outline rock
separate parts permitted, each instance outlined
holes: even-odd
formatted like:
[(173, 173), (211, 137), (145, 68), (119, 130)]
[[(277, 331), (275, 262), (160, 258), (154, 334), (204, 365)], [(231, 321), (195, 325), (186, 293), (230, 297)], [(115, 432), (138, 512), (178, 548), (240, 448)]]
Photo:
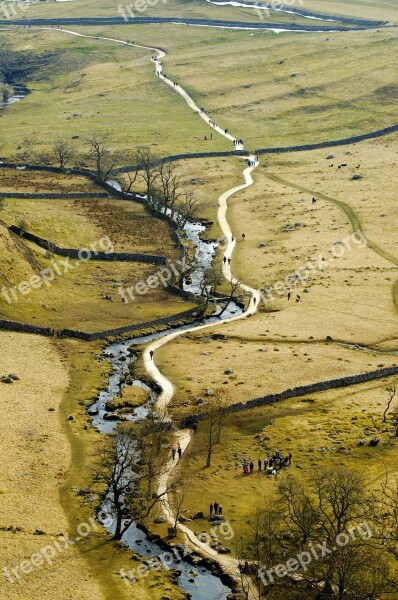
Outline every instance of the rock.
[(264, 347), (260, 347), (258, 351), (261, 352), (266, 352), (266, 349)]
[(204, 519), (205, 517), (205, 515), (203, 511), (199, 511), (193, 515), (192, 519)]
[(118, 421), (120, 419), (118, 415), (114, 414), (106, 413), (103, 416), (104, 420), (113, 421)]
[(202, 398), (198, 398), (195, 403), (197, 404), (195, 405), (202, 405), (206, 404), (205, 400)]
[(45, 532), (40, 529), (35, 529), (34, 534), (35, 535), (45, 535)]
[(159, 516), (154, 519), (154, 523), (157, 524), (163, 524), (167, 522), (167, 520), (163, 517)]
[(335, 158), (334, 155), (331, 154), (326, 157), (327, 160), (331, 160)]
[(55, 410), (56, 409), (51, 407), (47, 410), (50, 412), (54, 412)]
[(13, 373), (10, 373), (9, 376), (12, 380), (17, 381), (21, 379), (15, 374)]
[(231, 374), (233, 373), (233, 369), (229, 368), (228, 368), (224, 370), (224, 374)]
[(218, 553), (223, 554), (227, 554), (231, 553), (231, 549), (227, 547), (222, 547), (218, 548)]
[(89, 430), (91, 429), (91, 425), (90, 424), (86, 424), (84, 427), (85, 430)]
[(259, 244), (259, 248), (263, 248), (266, 247), (266, 244), (262, 242), (262, 243)]
[(73, 421), (74, 420), (74, 416), (72, 415), (71, 415), (66, 419), (69, 421)]
[(4, 383), (11, 384), (13, 383), (13, 379), (11, 377), (7, 376), (3, 376), (2, 378), (1, 376), (1, 382)]
[(207, 389), (205, 395), (208, 396), (212, 396), (214, 395), (214, 391), (211, 389)]
[(326, 340), (331, 341), (333, 340), (332, 336), (328, 335), (327, 337), (326, 335)]
[(353, 176), (352, 174), (351, 180), (360, 180), (364, 177), (362, 175), (358, 174), (354, 174)]
[(372, 438), (369, 443), (369, 445), (374, 447), (379, 445), (380, 442), (380, 438)]

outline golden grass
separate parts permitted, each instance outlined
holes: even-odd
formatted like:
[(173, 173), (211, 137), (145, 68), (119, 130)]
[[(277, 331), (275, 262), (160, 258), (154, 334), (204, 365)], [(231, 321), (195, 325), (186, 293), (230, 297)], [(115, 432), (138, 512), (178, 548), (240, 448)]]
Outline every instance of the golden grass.
[[(189, 481), (188, 494), (184, 507), (189, 517), (198, 510), (208, 511), (209, 504), (216, 501), (222, 504), (224, 514), (236, 532), (264, 500), (275, 492), (278, 481), (293, 473), (302, 478), (320, 468), (344, 467), (362, 471), (370, 486), (377, 488), (382, 482), (386, 468), (390, 474), (396, 473), (396, 455), (398, 440), (390, 437), (394, 429), (390, 422), (382, 424), (382, 416), (388, 397), (385, 388), (392, 383), (391, 378), (342, 390), (333, 390), (301, 399), (288, 400), (278, 404), (230, 416), (224, 427), (221, 444), (215, 445), (211, 468), (205, 469), (206, 426), (202, 423), (178, 466)], [(292, 466), (278, 473), (277, 478), (258, 473), (257, 460), (267, 458), (268, 452), (274, 452), (278, 449), (286, 455), (290, 451), (293, 456)], [(254, 475), (244, 476), (241, 464), (243, 460), (253, 460), (255, 467)], [(197, 532), (208, 530), (209, 522), (200, 520), (188, 524)], [(381, 438), (380, 447), (372, 448), (367, 444), (374, 435)], [(357, 446), (360, 439), (367, 441), (365, 446)], [(234, 542), (225, 543), (234, 550)]]
[[(51, 542), (51, 537), (68, 530), (68, 523), (59, 502), (59, 491), (64, 482), (69, 467), (70, 451), (60, 420), (60, 402), (68, 384), (69, 375), (57, 352), (49, 340), (34, 336), (1, 332), (0, 354), (2, 371), (17, 373), (21, 380), (11, 384), (2, 384), (0, 396), (2, 408), (1, 432), (2, 446), (1, 477), (1, 526), (0, 537), (2, 561), (4, 566), (13, 567)], [(103, 598), (100, 588), (88, 569), (78, 550), (73, 546), (56, 560), (51, 567), (36, 568), (29, 574), (23, 575), (20, 582), (12, 584), (3, 578), (1, 586), (6, 598), (53, 598), (63, 589), (63, 597), (70, 598), (83, 594), (87, 599)], [(33, 534), (37, 528), (45, 532), (42, 536)], [(7, 530), (10, 526), (22, 529), (19, 531)], [(21, 354), (21, 343), (25, 350)]]

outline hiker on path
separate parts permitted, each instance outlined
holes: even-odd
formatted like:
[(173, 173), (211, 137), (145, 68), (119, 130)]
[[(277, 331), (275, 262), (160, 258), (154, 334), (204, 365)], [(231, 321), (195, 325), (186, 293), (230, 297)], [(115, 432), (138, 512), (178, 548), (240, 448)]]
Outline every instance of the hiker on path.
[(262, 461), (259, 457), (258, 462), (258, 471), (261, 472), (262, 468)]
[(244, 232), (243, 234), (242, 232), (242, 240), (245, 241), (245, 237), (246, 237)]
[(264, 461), (264, 471), (266, 471), (268, 466), (268, 461), (266, 458)]
[(150, 359), (153, 360), (154, 352), (155, 351), (151, 350), (150, 351), (149, 355), (150, 353)]
[(288, 459), (288, 463), (291, 464), (292, 456), (291, 452), (290, 454), (289, 452)]
[(219, 505), (216, 501), (214, 504), (214, 514), (217, 515), (218, 515), (218, 511)]
[(234, 238), (235, 239), (233, 234), (231, 237), (231, 242), (234, 242)]
[(232, 264), (231, 263), (231, 259), (229, 256), (228, 261), (228, 265)]
[(224, 266), (226, 264), (227, 260), (226, 256), (224, 256), (223, 258)]
[(254, 465), (252, 461), (250, 463), (250, 474), (252, 474), (254, 469)]
[(287, 297), (287, 298), (289, 302), (291, 297), (291, 293), (289, 290)]
[(210, 505), (210, 517), (212, 516), (214, 507), (212, 503)]
[(174, 462), (176, 454), (176, 449), (174, 446), (172, 449), (172, 458)]
[(256, 297), (253, 297), (253, 304), (256, 305)]
[(218, 514), (220, 517), (223, 513), (223, 507), (220, 505), (219, 505), (218, 510)]
[(180, 444), (178, 444), (178, 451), (177, 449), (179, 459), (180, 459), (182, 454), (182, 450)]

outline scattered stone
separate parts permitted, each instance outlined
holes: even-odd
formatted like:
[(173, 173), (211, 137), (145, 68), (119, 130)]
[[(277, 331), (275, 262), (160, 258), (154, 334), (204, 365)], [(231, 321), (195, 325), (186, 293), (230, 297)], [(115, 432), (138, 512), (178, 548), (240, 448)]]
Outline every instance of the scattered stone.
[(214, 395), (214, 391), (211, 389), (207, 389), (205, 395), (208, 396), (212, 396)]
[(233, 370), (232, 368), (228, 368), (224, 370), (224, 374), (233, 374)]
[(231, 553), (231, 549), (227, 547), (222, 547), (218, 548), (218, 553), (223, 554), (227, 554)]
[(196, 520), (197, 519), (204, 519), (205, 517), (204, 513), (203, 511), (199, 511), (193, 515), (192, 519)]
[(359, 174), (356, 174), (352, 175), (351, 179), (354, 180), (360, 180), (364, 177), (363, 176)]
[(163, 517), (159, 516), (154, 519), (154, 523), (157, 524), (163, 524), (167, 522), (167, 520)]
[(74, 420), (74, 416), (72, 415), (70, 415), (67, 420), (69, 421), (73, 421)]

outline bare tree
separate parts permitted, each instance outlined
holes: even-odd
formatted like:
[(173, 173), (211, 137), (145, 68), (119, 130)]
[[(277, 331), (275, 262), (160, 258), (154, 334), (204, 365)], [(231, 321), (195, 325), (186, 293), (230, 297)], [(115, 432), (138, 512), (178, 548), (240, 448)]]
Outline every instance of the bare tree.
[(180, 186), (180, 177), (178, 174), (177, 165), (172, 162), (161, 162), (157, 167), (157, 174), (156, 197), (160, 203), (162, 212), (166, 213), (168, 209), (172, 210), (180, 196), (179, 190)]
[(64, 169), (67, 163), (73, 155), (73, 150), (69, 143), (63, 139), (59, 139), (54, 143), (53, 150), (53, 154), (58, 164), (60, 169)]
[(203, 269), (199, 283), (200, 291), (201, 295), (204, 299), (205, 305), (204, 310), (206, 310), (210, 302), (213, 298), (218, 288), (223, 281), (223, 276), (220, 268), (211, 267)]
[(179, 480), (174, 480), (173, 490), (168, 496), (168, 502), (173, 519), (173, 526), (174, 536), (177, 532), (177, 527), (186, 499), (188, 492), (188, 482), (182, 478), (177, 479)]
[(153, 207), (156, 201), (154, 197), (155, 186), (158, 175), (157, 164), (158, 160), (153, 153), (150, 147), (145, 145), (143, 146), (138, 146), (136, 152), (136, 163), (139, 168), (140, 174), (145, 184), (147, 201), (148, 205)]
[(396, 393), (396, 387), (395, 385), (390, 387), (385, 391), (387, 391), (389, 395), (389, 399), (387, 405), (387, 406), (383, 414), (383, 423), (387, 422), (386, 421), (386, 416), (395, 397)]
[(114, 436), (102, 442), (97, 451), (97, 463), (93, 475), (93, 484), (99, 486), (105, 497), (115, 521), (114, 539), (120, 540), (131, 524), (134, 519), (127, 517), (126, 508), (130, 498), (134, 495), (136, 483), (136, 467), (138, 459), (137, 445), (130, 429), (118, 428)]
[(215, 316), (220, 317), (221, 317), (228, 307), (232, 301), (236, 299), (237, 293), (241, 290), (241, 286), (240, 282), (231, 277), (229, 281), (229, 287), (230, 287), (228, 299), (227, 297), (225, 304), (220, 312)]
[(88, 158), (94, 161), (95, 165), (95, 170), (96, 176), (99, 181), (104, 182), (108, 179), (118, 164), (122, 159), (122, 154), (112, 153), (109, 147), (110, 142), (108, 134), (98, 133), (100, 132), (94, 132), (92, 136), (87, 141), (89, 147)]
[(177, 220), (180, 227), (184, 227), (188, 221), (192, 219), (199, 209), (201, 205), (201, 200), (196, 196), (192, 190), (187, 191), (183, 191), (179, 194), (178, 203), (176, 204), (176, 208), (178, 212), (178, 218)]

